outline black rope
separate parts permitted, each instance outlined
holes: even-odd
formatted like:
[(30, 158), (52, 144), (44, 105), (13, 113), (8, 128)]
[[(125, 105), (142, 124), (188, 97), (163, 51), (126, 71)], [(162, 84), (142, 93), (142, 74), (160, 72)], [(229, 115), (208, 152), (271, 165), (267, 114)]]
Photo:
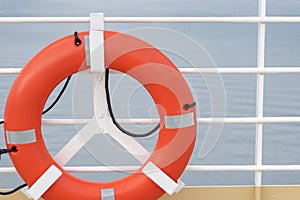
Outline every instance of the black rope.
[(194, 102), (190, 104), (185, 104), (183, 107), (184, 110), (187, 110), (196, 106), (196, 102)]
[(1, 159), (1, 155), (6, 154), (12, 152), (17, 152), (18, 150), (16, 146), (14, 146), (9, 149), (0, 149), (0, 161)]
[[(45, 114), (51, 110), (57, 103), (58, 102), (65, 91), (68, 85), (71, 78), (71, 76), (69, 76), (66, 80), (66, 81), (63, 87), (58, 95), (52, 104), (46, 109), (41, 113), (44, 114)], [(9, 191), (5, 192), (0, 192), (0, 195), (10, 195), (27, 186), (27, 184), (25, 183)], [(11, 147), (13, 148), (7, 149), (0, 149), (0, 161), (1, 159), (1, 155), (6, 154), (11, 152), (15, 152), (18, 151), (17, 147), (15, 146)], [(5, 121), (0, 121), (0, 124), (3, 124), (4, 122)]]
[(5, 192), (0, 192), (0, 195), (10, 195), (25, 187), (28, 185), (25, 183), (17, 187), (12, 190)]
[[(58, 95), (52, 104), (46, 109), (42, 112), (42, 116), (43, 115), (50, 111), (57, 103), (58, 102), (65, 91), (70, 81), (71, 77), (70, 75), (66, 80), (66, 81), (63, 87)], [(9, 191), (5, 192), (0, 192), (0, 195), (10, 195), (27, 186), (27, 184), (25, 183)], [(11, 152), (15, 152), (18, 151), (17, 147), (15, 146), (11, 147), (13, 148), (7, 149), (0, 149), (0, 161), (1, 159), (1, 155), (6, 154)], [(82, 42), (79, 38), (77, 32), (74, 32), (75, 44), (77, 46), (78, 46), (83, 43)], [(4, 124), (4, 121), (0, 121), (0, 124)]]
[(76, 32), (78, 31), (74, 32), (75, 44), (76, 46), (80, 46), (78, 45), (82, 44), (82, 42), (79, 38), (78, 36), (78, 32)]
[[(58, 102), (65, 91), (68, 85), (71, 78), (71, 76), (69, 76), (66, 80), (66, 81), (63, 87), (58, 95), (52, 104), (46, 109), (41, 113), (44, 114), (45, 114), (51, 110), (57, 103)], [(0, 195), (10, 195), (27, 186), (27, 184), (25, 183), (11, 190), (6, 192), (1, 192), (0, 190)], [(11, 152), (15, 152), (18, 151), (17, 147), (15, 146), (11, 147), (13, 148), (7, 149), (0, 149), (0, 161), (1, 159), (1, 155), (6, 154)], [(3, 124), (4, 122), (5, 121), (0, 121), (0, 124)]]
[(119, 130), (129, 136), (134, 137), (146, 137), (152, 134), (160, 128), (160, 124), (158, 124), (151, 130), (145, 133), (141, 134), (139, 134), (133, 133), (129, 131), (124, 129), (116, 120), (113, 113), (110, 97), (109, 88), (109, 69), (106, 69), (105, 74), (105, 85), (106, 97), (108, 106), (108, 110), (113, 122)]
[[(58, 102), (65, 91), (70, 81), (71, 77), (70, 75), (66, 80), (66, 81), (63, 87), (58, 95), (51, 105), (46, 109), (42, 112), (42, 116), (43, 115), (50, 111), (57, 103)], [(0, 124), (4, 124), (4, 121), (0, 121)]]
[(66, 80), (66, 81), (63, 87), (58, 95), (52, 104), (46, 109), (42, 112), (42, 116), (43, 115), (50, 111), (57, 103), (58, 102), (65, 91), (68, 85), (71, 78), (71, 76), (69, 76)]
[[(11, 190), (6, 192), (1, 192), (0, 190), (0, 195), (10, 195), (27, 186), (27, 184), (25, 183)], [(0, 149), (0, 161), (1, 159), (1, 155), (6, 154), (12, 152), (17, 152), (18, 150), (19, 149), (15, 146), (14, 146), (9, 149)]]

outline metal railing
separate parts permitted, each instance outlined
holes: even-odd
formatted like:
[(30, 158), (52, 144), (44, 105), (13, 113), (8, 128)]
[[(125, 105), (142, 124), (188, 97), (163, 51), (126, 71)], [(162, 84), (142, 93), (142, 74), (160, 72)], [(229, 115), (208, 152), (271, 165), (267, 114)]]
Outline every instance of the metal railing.
[[(300, 73), (300, 67), (265, 67), (265, 32), (267, 23), (300, 23), (300, 17), (272, 17), (266, 16), (266, 0), (259, 0), (259, 17), (105, 17), (105, 22), (110, 23), (258, 23), (257, 60), (257, 67), (239, 68), (220, 68), (216, 69), (206, 68), (181, 68), (180, 71), (185, 74), (210, 73), (233, 74), (257, 74), (256, 107), (256, 117), (224, 118), (197, 118), (198, 123), (209, 123), (250, 124), (256, 124), (256, 137), (255, 160), (255, 165), (211, 165), (207, 166), (199, 165), (188, 165), (186, 171), (251, 171), (255, 172), (255, 186), (261, 185), (263, 171), (300, 171), (300, 165), (263, 165), (262, 160), (263, 125), (266, 123), (287, 123), (300, 122), (300, 117), (263, 117), (264, 86), (264, 75), (268, 73)], [(90, 23), (90, 17), (0, 17), (0, 23)], [(76, 167), (65, 167), (66, 170), (72, 172), (104, 172), (120, 170), (129, 171), (137, 170), (137, 166), (119, 166), (114, 168), (107, 166), (91, 167), (93, 166), (78, 166)], [(59, 125), (66, 124), (82, 124), (87, 123), (89, 119), (44, 119), (42, 123)], [(157, 123), (158, 119), (154, 120), (146, 119), (120, 119), (120, 123), (138, 123), (142, 124)], [(0, 68), (0, 74), (16, 74), (20, 72), (21, 68)], [(16, 173), (15, 169), (11, 167), (0, 168), (0, 173)]]
[[(105, 17), (103, 22), (112, 23), (300, 23), (300, 17), (271, 17), (261, 16), (259, 17)], [(0, 17), (0, 23), (90, 23), (90, 17)]]

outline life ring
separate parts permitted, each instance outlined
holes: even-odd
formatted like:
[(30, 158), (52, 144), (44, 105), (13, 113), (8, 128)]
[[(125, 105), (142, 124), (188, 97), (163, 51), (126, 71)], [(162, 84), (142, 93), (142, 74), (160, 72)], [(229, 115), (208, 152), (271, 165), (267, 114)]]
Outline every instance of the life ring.
[[(184, 107), (194, 102), (191, 92), (185, 80), (172, 62), (157, 49), (143, 41), (125, 34), (109, 31), (104, 31), (105, 49), (105, 64), (107, 68), (126, 73), (140, 82), (149, 92), (157, 105), (161, 124), (157, 144), (150, 158), (135, 172), (124, 178), (110, 182), (91, 182), (77, 178), (65, 171), (50, 155), (44, 143), (41, 130), (41, 117), (46, 100), (54, 88), (62, 81), (70, 75), (89, 68), (86, 63), (85, 45), (75, 45), (73, 35), (68, 36), (54, 42), (42, 50), (29, 61), (17, 77), (8, 96), (5, 110), (4, 121), (6, 143), (8, 148), (17, 146), (18, 151), (10, 154), (11, 159), (18, 173), (30, 188), (39, 179), (53, 166), (61, 172), (60, 176), (42, 196), (46, 200), (94, 200), (105, 199), (101, 192), (112, 189), (114, 198), (118, 200), (156, 200), (166, 192), (149, 178), (143, 171), (144, 167), (151, 162), (176, 182), (183, 172), (192, 153), (195, 142), (197, 125), (195, 107)], [(78, 33), (78, 38), (83, 41), (88, 32)]]

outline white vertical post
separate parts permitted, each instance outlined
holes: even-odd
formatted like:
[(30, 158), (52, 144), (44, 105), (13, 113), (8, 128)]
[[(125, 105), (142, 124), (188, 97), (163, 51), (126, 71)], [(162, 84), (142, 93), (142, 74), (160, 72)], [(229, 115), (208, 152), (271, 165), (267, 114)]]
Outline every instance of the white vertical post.
[(104, 71), (105, 70), (104, 51), (104, 31), (103, 33), (104, 27), (104, 14), (102, 13), (91, 13), (90, 16), (90, 31), (89, 33), (90, 37), (89, 42), (90, 40), (90, 62), (91, 72), (94, 73), (100, 73)]
[(121, 132), (114, 124), (110, 116), (109, 116), (106, 96), (105, 85), (105, 63), (104, 40), (104, 17), (103, 13), (90, 13), (90, 36), (89, 40), (90, 48), (90, 65), (93, 76), (94, 98), (93, 97), (95, 119), (96, 119), (101, 133), (105, 133), (109, 134), (126, 149), (135, 156), (136, 159), (143, 163), (147, 160), (149, 156), (149, 152), (133, 138), (126, 135)]
[[(257, 66), (259, 70), (263, 69), (265, 66), (265, 38), (266, 24), (262, 22), (261, 21), (258, 25), (258, 38), (257, 61)], [(264, 96), (264, 73), (260, 73), (258, 75), (257, 73), (257, 78), (256, 111), (256, 117), (259, 118), (263, 118)], [(257, 167), (261, 167), (263, 163), (262, 164), (263, 158), (262, 160), (263, 142), (263, 123), (257, 123), (256, 126), (256, 136), (255, 159), (255, 164)], [(255, 197), (258, 200), (262, 197), (260, 193), (261, 191), (259, 187), (261, 186), (262, 178), (262, 171), (256, 171), (255, 174), (255, 185), (257, 188)], [(265, 18), (266, 16), (266, 0), (259, 0), (259, 17), (261, 18)]]
[[(103, 101), (103, 97), (105, 97), (105, 93), (104, 86), (105, 82), (104, 77), (105, 66), (104, 45), (104, 13), (90, 13), (90, 30), (89, 34), (90, 38), (89, 37), (90, 53), (90, 63), (91, 71), (93, 74), (94, 97), (94, 111), (96, 118), (105, 114), (107, 110), (107, 103)], [(101, 85), (101, 87), (97, 86)]]

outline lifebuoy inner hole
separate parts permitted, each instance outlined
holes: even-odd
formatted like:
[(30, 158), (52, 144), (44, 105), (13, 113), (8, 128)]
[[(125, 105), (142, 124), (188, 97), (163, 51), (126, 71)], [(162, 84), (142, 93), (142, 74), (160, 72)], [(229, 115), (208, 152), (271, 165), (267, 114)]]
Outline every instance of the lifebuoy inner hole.
[[(149, 120), (158, 118), (156, 107), (149, 93), (141, 84), (131, 77), (125, 74), (110, 74), (109, 87), (115, 119), (145, 118)], [(142, 164), (115, 140), (107, 134), (96, 134), (70, 161), (66, 166), (141, 166)], [(93, 117), (93, 88), (91, 75), (87, 74), (77, 74), (73, 76), (70, 86), (69, 86), (60, 101), (50, 113), (49, 111), (47, 118), (77, 118), (81, 119), (86, 118), (88, 119)], [(53, 157), (65, 146), (84, 125), (64, 125), (56, 126), (43, 124), (42, 127), (43, 136), (48, 150)], [(133, 173), (125, 170), (124, 172), (81, 172), (71, 173), (75, 176), (85, 180), (105, 182), (115, 180)], [(138, 134), (140, 132), (144, 133), (154, 128), (157, 124), (157, 120), (152, 124), (120, 124), (126, 129)], [(149, 137), (143, 138), (135, 138), (136, 141), (146, 148), (150, 155), (154, 148), (157, 141), (158, 130)], [(45, 108), (53, 100), (62, 87), (62, 82), (52, 93), (48, 99)], [(112, 170), (122, 171), (117, 168), (112, 168)]]

